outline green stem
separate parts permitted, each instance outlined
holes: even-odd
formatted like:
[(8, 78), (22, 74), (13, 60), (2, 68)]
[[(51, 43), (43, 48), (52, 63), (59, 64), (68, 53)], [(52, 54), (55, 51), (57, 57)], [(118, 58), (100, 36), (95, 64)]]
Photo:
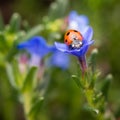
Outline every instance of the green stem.
[(99, 113), (96, 118), (96, 120), (105, 120), (102, 113)]
[(6, 75), (5, 69), (0, 66), (0, 71), (1, 69), (0, 74), (0, 83), (1, 81), (0, 87), (0, 91), (1, 97), (0, 102), (3, 104), (0, 105), (1, 109), (1, 112), (3, 112), (3, 116), (4, 120), (15, 120), (15, 115), (14, 117), (15, 111), (15, 103), (11, 100), (9, 99), (13, 96), (11, 96), (11, 92), (13, 92), (10, 86), (9, 87), (8, 79)]
[(84, 76), (84, 75), (87, 70), (87, 69), (86, 56), (82, 56), (78, 57), (78, 59), (81, 67), (82, 73), (83, 78)]
[(98, 107), (96, 107), (95, 103), (93, 101), (93, 97), (96, 97), (94, 96), (95, 92), (94, 89), (85, 89), (84, 93), (85, 91), (85, 96), (87, 100), (88, 105), (91, 107), (96, 114), (96, 120), (104, 120), (103, 114), (101, 112)]
[(24, 93), (23, 94), (23, 104), (25, 116), (26, 120), (34, 120), (32, 116), (29, 114), (31, 107), (31, 99), (32, 101), (31, 94), (28, 92)]

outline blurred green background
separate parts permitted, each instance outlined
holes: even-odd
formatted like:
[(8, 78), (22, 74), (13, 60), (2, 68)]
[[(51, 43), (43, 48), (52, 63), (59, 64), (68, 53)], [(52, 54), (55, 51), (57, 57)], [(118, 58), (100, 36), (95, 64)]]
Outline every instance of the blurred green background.
[[(19, 13), (22, 17), (23, 21), (27, 20), (31, 27), (41, 23), (44, 16), (49, 16), (50, 19), (53, 20), (57, 18), (66, 16), (71, 10), (76, 10), (79, 14), (83, 14), (87, 15), (90, 21), (90, 25), (94, 28), (94, 34), (95, 46), (98, 47), (99, 53), (97, 60), (97, 65), (99, 69), (100, 69), (102, 73), (102, 77), (108, 74), (108, 73), (112, 73), (114, 79), (113, 80), (110, 88), (109, 95), (109, 100), (111, 108), (114, 112), (115, 116), (120, 117), (120, 93), (119, 95), (120, 87), (120, 57), (119, 59), (120, 51), (120, 41), (119, 43), (120, 35), (120, 1), (118, 0), (60, 0), (56, 1), (54, 0), (0, 0), (0, 11), (4, 19), (5, 24), (9, 23), (10, 18), (14, 12)], [(90, 112), (83, 110), (82, 106), (84, 99), (81, 99), (82, 95), (79, 90), (75, 84), (73, 80), (70, 80), (70, 73), (75, 74), (75, 70), (74, 70), (77, 66), (77, 64), (73, 64), (74, 58), (68, 71), (61, 71), (60, 69), (54, 68), (51, 73), (51, 81), (48, 89), (48, 93), (46, 96), (45, 103), (38, 117), (39, 120), (39, 116), (43, 120), (79, 120), (83, 118), (85, 120), (93, 120), (94, 118)], [(24, 120), (23, 109), (21, 105), (17, 100), (16, 95), (17, 95), (16, 90), (12, 89), (8, 81), (4, 81), (0, 78), (0, 120)], [(2, 76), (7, 77), (3, 74), (5, 73), (1, 67), (0, 72), (0, 77)], [(55, 3), (60, 3), (61, 7), (60, 9)], [(57, 15), (55, 10), (59, 10)], [(74, 69), (70, 69), (74, 66)], [(62, 76), (65, 76), (64, 80)], [(49, 11), (52, 9), (52, 12)], [(58, 7), (58, 9), (55, 8)]]

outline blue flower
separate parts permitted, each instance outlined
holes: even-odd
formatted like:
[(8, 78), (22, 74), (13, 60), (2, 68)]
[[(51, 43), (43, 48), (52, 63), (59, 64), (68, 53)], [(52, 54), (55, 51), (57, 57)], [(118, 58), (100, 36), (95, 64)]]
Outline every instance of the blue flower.
[(18, 44), (17, 47), (19, 50), (25, 50), (29, 53), (31, 57), (30, 62), (31, 65), (38, 66), (39, 65), (42, 58), (50, 52), (54, 51), (55, 50), (55, 46), (51, 46), (47, 45), (47, 44), (44, 38), (40, 36), (37, 36), (33, 37), (30, 39), (24, 42)]
[(80, 48), (72, 48), (72, 49), (68, 46), (66, 44), (55, 42), (55, 45), (58, 50), (62, 52), (71, 54), (77, 57), (78, 58), (81, 65), (82, 71), (84, 72), (85, 71), (87, 67), (85, 57), (87, 51), (90, 45), (93, 44), (94, 41), (92, 39), (93, 34), (93, 30), (92, 27), (87, 27), (84, 33), (82, 34), (83, 38), (82, 43), (83, 41), (82, 45), (83, 44)]
[(64, 70), (68, 68), (70, 63), (70, 59), (68, 55), (64, 53), (59, 51), (60, 50), (55, 49), (57, 50), (55, 51), (54, 52), (50, 58), (49, 58), (47, 62), (48, 62), (48, 66), (50, 66), (50, 67), (52, 66), (55, 67), (53, 66), (58, 67)]
[(20, 50), (23, 49), (27, 51), (27, 52), (31, 54), (35, 54), (41, 57), (43, 57), (50, 52), (54, 51), (55, 47), (54, 49), (54, 46), (48, 46), (45, 39), (43, 37), (39, 36), (34, 36), (36, 37), (33, 37), (30, 39), (26, 41), (19, 44), (18, 44), (17, 48)]
[(90, 27), (88, 27), (85, 32), (86, 33), (82, 34), (83, 38), (83, 45), (78, 49), (79, 48), (75, 49), (77, 48), (73, 49), (70, 49), (70, 47), (63, 43), (61, 43), (55, 42), (55, 45), (57, 49), (63, 52), (68, 53), (74, 55), (78, 57), (83, 56), (85, 55), (90, 45), (93, 44), (94, 41), (92, 39), (93, 33), (93, 29)]
[(85, 30), (85, 29), (89, 24), (89, 20), (87, 16), (83, 15), (78, 15), (76, 11), (71, 11), (68, 16), (68, 29), (74, 29), (80, 31), (82, 34)]

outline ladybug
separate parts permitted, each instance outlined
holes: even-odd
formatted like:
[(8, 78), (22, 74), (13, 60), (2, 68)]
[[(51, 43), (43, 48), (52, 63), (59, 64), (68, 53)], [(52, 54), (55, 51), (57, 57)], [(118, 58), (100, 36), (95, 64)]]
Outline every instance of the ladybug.
[(69, 30), (65, 33), (64, 38), (64, 43), (68, 46), (74, 48), (80, 48), (83, 44), (82, 39), (83, 41), (83, 37), (79, 31), (75, 30), (71, 30), (73, 29)]

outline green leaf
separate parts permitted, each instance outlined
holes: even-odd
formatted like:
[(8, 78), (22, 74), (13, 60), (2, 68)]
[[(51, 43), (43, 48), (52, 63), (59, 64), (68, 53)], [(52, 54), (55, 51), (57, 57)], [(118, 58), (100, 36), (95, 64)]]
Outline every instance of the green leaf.
[(101, 89), (102, 93), (105, 97), (107, 100), (109, 88), (112, 80), (113, 79), (111, 74), (110, 74), (108, 75), (107, 76), (102, 85)]
[(96, 93), (93, 98), (93, 102), (96, 103), (100, 103), (102, 101), (103, 97), (103, 96), (102, 92), (98, 92), (100, 93)]
[(96, 82), (98, 78), (99, 72), (98, 74), (96, 70), (96, 73), (92, 74), (88, 76), (89, 78), (87, 79), (91, 79), (89, 81), (89, 88), (94, 89)]
[(35, 117), (39, 112), (43, 104), (44, 100), (44, 99), (45, 98), (41, 97), (37, 100), (36, 100), (35, 104), (34, 102), (30, 110), (29, 115), (34, 117), (35, 119)]
[(1, 13), (0, 14), (0, 31), (3, 31), (4, 29), (4, 24), (3, 19)]
[(95, 114), (99, 114), (99, 110), (95, 108), (88, 106), (84, 106), (84, 109), (88, 111), (94, 112)]
[[(19, 65), (17, 60), (14, 59), (14, 61), (13, 59), (11, 64), (13, 69), (13, 72), (16, 84), (19, 89), (22, 87), (24, 78), (24, 74), (21, 74), (20, 70), (18, 65)], [(20, 76), (21, 76), (21, 77), (20, 78)]]
[(12, 63), (6, 63), (6, 69), (9, 80), (12, 86), (16, 89), (20, 89), (22, 87), (24, 75), (22, 74), (21, 74), (19, 69), (17, 60), (13, 60)]
[(41, 34), (39, 33), (43, 30), (43, 26), (39, 25), (36, 26), (27, 32), (25, 36), (20, 42), (21, 42), (25, 41), (38, 34)]
[(13, 88), (17, 89), (17, 87), (14, 76), (13, 71), (11, 64), (7, 63), (6, 64), (6, 71), (9, 79), (8, 79)]
[(9, 62), (11, 62), (13, 58), (18, 52), (18, 50), (16, 46), (17, 45), (17, 41), (15, 41), (12, 48), (10, 49), (6, 57), (6, 60)]
[(13, 32), (18, 32), (18, 31), (20, 28), (21, 18), (19, 14), (18, 13), (14, 13), (13, 16), (12, 16), (9, 24), (10, 24), (9, 32), (15, 33)]
[(89, 64), (91, 67), (92, 72), (94, 75), (96, 68), (96, 61), (98, 53), (98, 51), (95, 47), (95, 49), (93, 49), (89, 60)]
[(24, 20), (22, 24), (23, 27), (25, 31), (29, 31), (30, 30), (30, 26), (27, 20)]
[(73, 75), (71, 76), (72, 78), (76, 83), (78, 87), (83, 89), (84, 88), (79, 79), (76, 75)]
[(21, 90), (23, 91), (21, 92), (29, 92), (33, 90), (36, 86), (37, 74), (36, 76), (37, 67), (31, 67), (30, 70), (29, 70), (27, 75), (24, 81), (23, 86)]
[(8, 48), (7, 43), (4, 36), (3, 32), (0, 32), (0, 52), (4, 53), (5, 52), (7, 51), (8, 53)]

